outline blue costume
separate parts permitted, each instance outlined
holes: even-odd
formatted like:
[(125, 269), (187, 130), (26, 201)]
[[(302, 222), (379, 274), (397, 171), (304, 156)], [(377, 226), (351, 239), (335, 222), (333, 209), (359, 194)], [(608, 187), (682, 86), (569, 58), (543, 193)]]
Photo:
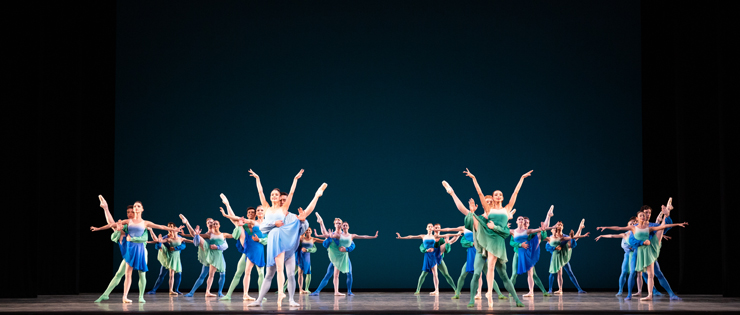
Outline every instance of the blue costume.
[[(654, 267), (654, 273), (660, 284), (669, 293), (671, 300), (681, 300), (672, 290), (666, 278), (660, 269), (659, 263), (655, 260)], [(635, 253), (630, 262), (630, 269), (631, 273), (629, 278), (628, 287), (628, 296), (624, 299), (630, 300), (633, 286), (636, 282), (636, 273), (634, 272), (637, 256)], [(631, 232), (630, 234), (629, 241), (629, 245), (633, 248), (637, 249), (639, 246), (643, 246), (643, 241), (637, 240)], [(660, 296), (661, 294), (654, 285), (653, 290), (653, 295)], [(664, 219), (666, 224), (672, 224), (673, 222), (669, 216)], [(659, 226), (662, 224), (654, 223), (648, 223), (649, 227), (654, 227)], [(650, 240), (653, 241), (651, 237), (655, 235), (655, 230), (650, 233)], [(643, 272), (643, 278), (647, 283), (647, 274)], [(664, 234), (668, 232), (671, 228), (665, 228)]]
[(423, 262), (422, 271), (431, 272), (434, 267), (441, 262), (442, 256), (440, 250), (434, 247), (435, 243), (434, 237), (429, 239), (423, 239), (423, 245), (426, 250), (431, 249), (434, 250), (430, 252), (424, 251), (424, 258)]
[[(164, 282), (164, 280), (169, 273), (168, 269), (161, 265), (159, 275), (155, 283), (153, 288), (145, 294), (155, 294), (160, 285)], [(181, 280), (181, 272), (177, 272), (174, 276), (174, 283), (173, 290), (178, 293), (181, 294), (179, 291), (179, 287)], [(167, 246), (169, 248), (173, 248), (174, 251), (182, 251), (186, 247), (184, 242), (179, 245), (175, 247), (171, 247)], [(161, 250), (163, 243), (158, 243), (154, 245), (156, 250)], [(163, 239), (167, 239), (168, 235), (163, 237)]]
[[(318, 296), (321, 290), (327, 285), (329, 280), (333, 275), (334, 269), (334, 265), (330, 261), (326, 274), (322, 280), (318, 288), (314, 292), (309, 295), (314, 296)], [(348, 290), (348, 295), (354, 295), (351, 291), (352, 284), (353, 280), (352, 269), (352, 265), (348, 257), (349, 270), (346, 274), (347, 276), (347, 280), (346, 282)], [(321, 244), (328, 249), (331, 244), (336, 242), (333, 238), (328, 238)], [(350, 246), (345, 248), (348, 253), (353, 251), (355, 248), (355, 244), (353, 241)]]
[[(572, 271), (569, 261), (561, 268), (565, 271), (572, 282), (576, 287), (579, 293), (587, 293), (582, 290), (578, 283), (576, 278)], [(551, 273), (549, 279), (549, 289), (548, 293), (552, 295), (552, 288), (555, 278), (555, 274)], [(557, 246), (553, 247), (548, 243), (546, 243), (546, 250), (552, 254), (556, 249)], [(570, 239), (570, 244), (571, 250), (577, 246), (577, 241), (574, 239)], [(563, 241), (560, 246), (566, 246), (568, 241)]]
[[(267, 241), (265, 236), (261, 231), (258, 226), (253, 226), (252, 228), (240, 226), (236, 226), (232, 234), (233, 238), (237, 240), (236, 245), (237, 250), (242, 254), (237, 266), (237, 270), (233, 278), (227, 293), (222, 299), (226, 300), (230, 300), (231, 296), (243, 274), (246, 269), (247, 259), (255, 265), (258, 273), (258, 288), (261, 288), (264, 277), (264, 267), (265, 263), (264, 254), (264, 246)], [(242, 233), (245, 233), (243, 241), (241, 239)], [(245, 295), (249, 288), (244, 288)], [(252, 238), (257, 237), (257, 242)]]

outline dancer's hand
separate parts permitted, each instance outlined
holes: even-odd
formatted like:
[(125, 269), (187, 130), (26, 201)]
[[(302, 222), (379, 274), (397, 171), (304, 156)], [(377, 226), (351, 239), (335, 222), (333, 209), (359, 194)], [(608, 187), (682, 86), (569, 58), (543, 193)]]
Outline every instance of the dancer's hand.
[(317, 223), (321, 224), (322, 222), (323, 224), (323, 220), (317, 211), (315, 214), (317, 218)]
[(301, 248), (301, 251), (305, 253), (306, 251), (307, 253), (307, 249), (305, 248)]
[(299, 217), (303, 215), (304, 211), (302, 207), (299, 207), (297, 210), (299, 214)]
[(682, 227), (682, 228), (686, 226), (687, 224), (688, 226), (688, 222), (684, 222), (682, 223), (678, 223), (678, 226)]
[(602, 231), (602, 233), (605, 229), (605, 227), (599, 227), (595, 228), (599, 231)]
[(597, 241), (603, 236), (600, 235), (598, 236), (593, 240)]
[(668, 240), (669, 240), (673, 237), (668, 236), (664, 234), (663, 237), (663, 239)]
[(94, 232), (99, 230), (99, 228), (92, 226), (91, 225), (90, 229), (93, 233)]
[(220, 197), (221, 199), (224, 204), (228, 206), (229, 204), (229, 202), (225, 195), (222, 193), (221, 192)]
[(284, 224), (282, 220), (279, 220), (277, 221), (273, 224), (277, 227), (280, 227), (284, 225), (282, 224)]
[(495, 223), (492, 221), (488, 221), (487, 225), (489, 229), (494, 229), (495, 227)]
[(302, 175), (304, 171), (304, 169), (301, 169), (297, 175), (296, 175), (294, 179), (296, 179), (296, 180), (302, 177)]
[(432, 248), (430, 248), (425, 251), (429, 253), (434, 251), (434, 249)]
[(651, 244), (650, 240), (647, 240), (643, 242), (644, 247), (645, 246), (649, 246)]
[(378, 236), (378, 231), (376, 231), (376, 233), (374, 237), (372, 238), (377, 238)]
[(343, 247), (343, 246), (338, 249), (342, 252), (346, 252), (346, 250), (347, 252), (346, 247)]
[(507, 228), (510, 228), (511, 227), (511, 223), (507, 223)]
[(561, 246), (560, 245), (555, 248), (555, 249), (559, 251), (561, 250)]
[(249, 170), (250, 176), (255, 178), (258, 179), (259, 179), (259, 177), (255, 172), (250, 169)]
[(170, 252), (175, 251), (175, 248), (173, 247), (168, 247), (169, 251), (172, 251)]
[(520, 247), (525, 248), (523, 249), (527, 249), (529, 248), (529, 244), (526, 242), (522, 242), (524, 243), (521, 243)]
[(100, 196), (99, 194), (100, 206), (101, 208), (106, 209), (108, 208), (108, 205), (106, 201), (101, 194)]
[(473, 213), (477, 210), (478, 206), (475, 202), (473, 198), (470, 198), (469, 201), (469, 211)]
[(259, 242), (259, 238), (255, 235), (252, 235), (252, 240), (256, 242)]
[(467, 170), (462, 172), (466, 175), (466, 176), (471, 178), (473, 179), (477, 178), (471, 173), (470, 172), (468, 168), (465, 169)]
[(199, 225), (196, 225), (195, 230), (194, 228), (195, 235), (193, 235), (194, 238), (196, 235), (200, 235), (202, 231)]
[(220, 208), (220, 211), (225, 218), (227, 215), (227, 214), (222, 207), (218, 207)]
[(588, 232), (582, 235), (580, 236), (585, 237), (589, 237), (590, 233), (591, 232)]
[(397, 235), (397, 239), (400, 239), (401, 237), (401, 236), (397, 231), (396, 233)]
[(522, 178), (525, 178), (531, 176), (531, 174), (533, 171), (534, 170), (530, 170), (530, 171), (522, 175)]
[(211, 248), (209, 249), (216, 250), (218, 249), (218, 246), (214, 244), (211, 244), (209, 247)]

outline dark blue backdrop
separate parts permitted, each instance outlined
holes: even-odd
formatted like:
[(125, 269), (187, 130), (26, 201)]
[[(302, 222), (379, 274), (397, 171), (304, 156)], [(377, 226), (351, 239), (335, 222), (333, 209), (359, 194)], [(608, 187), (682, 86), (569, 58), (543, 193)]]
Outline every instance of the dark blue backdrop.
[[(585, 217), (588, 231), (599, 225), (624, 223), (642, 203), (640, 7), (637, 1), (606, 3), (585, 1), (564, 3), (418, 2), (192, 2), (164, 3), (119, 1), (117, 11), (115, 189), (117, 211), (136, 200), (144, 201), (144, 218), (157, 223), (178, 222), (179, 212), (202, 226), (206, 217), (219, 218), (219, 193), (226, 193), (238, 214), (260, 202), (248, 168), (260, 173), (265, 189), (288, 189), (295, 172), (304, 167), (291, 210), (306, 206), (321, 183), (330, 184), (316, 210), (326, 218), (340, 217), (351, 223), (352, 233), (369, 234), (380, 231), (378, 240), (357, 240), (357, 249), (352, 255), (356, 288), (414, 288), (423, 262), (417, 241), (395, 240), (395, 234), (421, 234), (429, 221), (452, 227), (462, 225), (462, 217), (439, 182), (447, 180), (463, 200), (476, 196), (471, 181), (461, 173), (467, 167), (476, 174), (486, 194), (502, 189), (507, 201), (521, 174), (533, 168), (533, 176), (525, 181), (516, 205), (519, 213), (540, 222), (551, 204), (555, 204), (555, 220), (563, 220), (567, 231)], [(594, 241), (580, 241), (571, 265), (585, 288), (616, 287), (622, 254), (617, 240)], [(183, 289), (191, 286), (200, 270), (194, 247), (183, 252)], [(445, 260), (455, 280), (464, 261), (463, 250), (457, 243)], [(314, 288), (329, 263), (324, 249), (313, 255)], [(239, 257), (232, 241), (226, 255), (228, 285)], [(537, 269), (545, 276), (550, 256), (544, 252)], [(150, 250), (150, 269), (158, 270), (153, 246)], [(225, 232), (233, 225), (221, 219)], [(148, 279), (152, 284), (157, 272), (149, 272)]]

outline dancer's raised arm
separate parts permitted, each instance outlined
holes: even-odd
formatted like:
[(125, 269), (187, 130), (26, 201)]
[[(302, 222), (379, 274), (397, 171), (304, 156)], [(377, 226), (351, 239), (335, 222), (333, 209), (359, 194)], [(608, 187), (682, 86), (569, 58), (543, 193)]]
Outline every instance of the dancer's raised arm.
[(373, 236), (363, 235), (351, 234), (352, 239), (374, 239), (378, 237), (378, 231), (375, 232), (377, 233)]
[(265, 198), (265, 197), (259, 176), (256, 173), (250, 169), (249, 171), (250, 175), (256, 179), (256, 183), (261, 203), (263, 207), (267, 208), (271, 207)]
[(532, 171), (534, 170), (530, 170), (530, 171), (522, 175), (510, 199), (508, 204), (504, 207), (510, 211), (513, 207), (515, 203), (517, 196), (525, 178), (531, 176)]
[(290, 203), (291, 205), (293, 195), (297, 184), (298, 179), (301, 178), (302, 175), (304, 171), (302, 168), (297, 175), (295, 177), (286, 200), (282, 207), (284, 213), (286, 216), (289, 208)]
[(490, 209), (490, 205), (488, 205), (485, 199), (485, 196), (482, 191), (479, 185), (475, 176), (466, 168), (466, 171), (463, 172), (464, 174), (472, 179), (480, 200), (483, 206), (484, 210), (484, 211), (488, 212)]
[(298, 219), (302, 221), (306, 219), (314, 210), (317, 202), (319, 198), (323, 195), (324, 190), (329, 186), (325, 183), (323, 183), (320, 187), (315, 194), (314, 198), (312, 200), (305, 210), (306, 211), (302, 211), (299, 207), (299, 212)]
[(198, 235), (205, 238), (209, 235), (204, 234), (200, 234), (200, 232), (198, 228), (197, 228), (194, 230), (189, 223), (189, 221), (184, 217), (185, 216), (181, 214), (179, 215), (181, 219), (186, 226), (189, 232), (191, 237), (195, 238), (197, 234)]

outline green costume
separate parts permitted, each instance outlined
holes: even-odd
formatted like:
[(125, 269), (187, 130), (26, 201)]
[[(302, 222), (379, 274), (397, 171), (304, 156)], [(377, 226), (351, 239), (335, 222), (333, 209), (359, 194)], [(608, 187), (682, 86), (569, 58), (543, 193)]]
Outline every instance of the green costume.
[(215, 238), (211, 234), (211, 238), (206, 241), (206, 239), (198, 248), (198, 259), (201, 264), (206, 265), (214, 266), (218, 273), (225, 272), (226, 266), (225, 261), (223, 257), (223, 252), (220, 250), (214, 250), (210, 249), (210, 245), (214, 245), (218, 246), (223, 245), (225, 242), (222, 235), (220, 238)]
[[(162, 246), (158, 253), (157, 259), (165, 269), (172, 270), (177, 273), (182, 272), (182, 267), (180, 259), (180, 250), (171, 251), (170, 252), (166, 246)], [(174, 240), (169, 242), (171, 247), (176, 247), (182, 244), (182, 240)]]
[[(233, 292), (239, 284), (238, 281), (242, 276), (245, 272), (246, 268), (247, 255), (243, 253), (238, 263), (236, 272), (232, 280), (229, 288), (226, 295), (219, 300), (230, 300)], [(259, 267), (255, 265), (255, 267), (258, 273), (258, 288), (261, 288), (264, 277), (264, 267)], [(244, 230), (242, 226), (236, 226), (232, 234), (233, 238), (239, 242), (242, 234)], [(259, 239), (259, 243), (263, 245), (267, 245), (267, 238), (265, 237)], [(248, 228), (245, 237), (251, 238), (254, 233), (250, 230)], [(247, 292), (249, 288), (244, 288), (245, 292)], [(260, 228), (256, 226), (252, 228)], [(245, 238), (245, 243), (247, 241)]]
[[(644, 272), (648, 266), (654, 263), (657, 259), (660, 253), (661, 246), (661, 242), (659, 241), (651, 241), (650, 245), (643, 245), (638, 247), (636, 260), (635, 271), (640, 272)], [(642, 241), (646, 241), (650, 239), (650, 233), (649, 228), (641, 229), (636, 227), (634, 235), (635, 239)]]
[(556, 239), (551, 236), (549, 244), (553, 247), (557, 247), (559, 246), (562, 248), (559, 250), (553, 251), (552, 255), (549, 269), (549, 273), (553, 274), (558, 273), (560, 269), (568, 263), (571, 258), (571, 248), (566, 244), (561, 245), (561, 239)]
[(328, 255), (331, 262), (340, 272), (345, 273), (349, 272), (349, 263), (348, 252), (343, 252), (338, 249), (342, 247), (348, 248), (352, 243), (352, 239), (339, 236), (338, 243), (333, 241), (328, 249)]

